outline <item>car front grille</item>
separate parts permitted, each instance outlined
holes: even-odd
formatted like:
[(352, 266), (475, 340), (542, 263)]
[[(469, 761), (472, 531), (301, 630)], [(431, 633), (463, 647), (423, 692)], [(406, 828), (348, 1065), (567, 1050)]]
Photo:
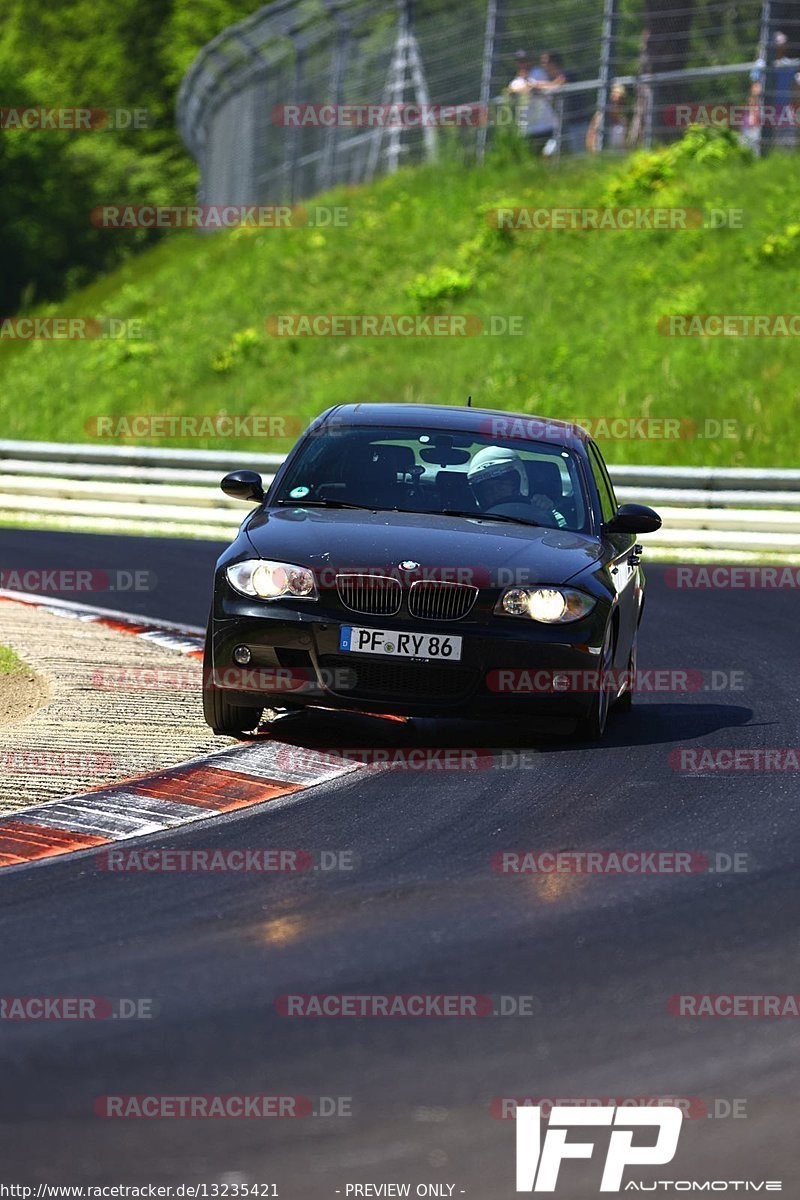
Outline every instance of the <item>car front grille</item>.
[(400, 581), (392, 577), (366, 574), (336, 574), (336, 584), (339, 597), (344, 606), (355, 612), (374, 615), (394, 615), (399, 611), (402, 600), (402, 591)]
[(412, 584), (408, 597), (408, 607), (412, 616), (428, 620), (450, 621), (462, 618), (471, 610), (477, 598), (479, 589), (473, 585), (436, 581), (418, 581)]
[[(342, 696), (357, 699), (379, 699), (389, 704), (394, 699), (417, 699), (458, 703), (474, 688), (479, 673), (471, 668), (418, 663), (392, 659), (386, 661), (347, 654), (321, 656), (319, 661), (321, 669), (334, 673), (349, 672), (353, 687), (339, 691)], [(334, 679), (342, 675), (333, 674)]]

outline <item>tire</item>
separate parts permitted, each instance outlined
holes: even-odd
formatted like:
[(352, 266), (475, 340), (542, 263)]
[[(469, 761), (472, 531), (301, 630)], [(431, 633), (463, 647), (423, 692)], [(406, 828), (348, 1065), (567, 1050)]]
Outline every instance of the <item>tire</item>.
[(613, 661), (614, 640), (612, 624), (610, 622), (605, 631), (600, 658), (600, 676), (598, 688), (592, 699), (591, 707), (588, 714), (579, 720), (576, 726), (576, 736), (582, 741), (597, 741), (603, 737), (611, 704), (611, 696), (608, 684)]
[(629, 658), (627, 673), (629, 682), (624, 691), (613, 706), (615, 712), (625, 713), (631, 711), (634, 703), (636, 673), (637, 669), (637, 636), (634, 635)]
[(259, 707), (242, 707), (230, 704), (223, 691), (207, 681), (212, 679), (211, 618), (209, 618), (204, 651), (202, 696), (204, 717), (206, 722), (216, 735), (239, 737), (246, 731), (256, 729), (261, 719), (263, 709)]

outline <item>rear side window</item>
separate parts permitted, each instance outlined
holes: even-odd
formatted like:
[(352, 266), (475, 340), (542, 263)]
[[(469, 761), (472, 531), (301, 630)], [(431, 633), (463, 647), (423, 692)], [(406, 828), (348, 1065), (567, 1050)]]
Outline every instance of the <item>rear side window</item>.
[(617, 504), (613, 489), (604, 464), (594, 444), (589, 443), (588, 448), (589, 459), (593, 475), (600, 499), (601, 511), (603, 522), (609, 522), (616, 515)]

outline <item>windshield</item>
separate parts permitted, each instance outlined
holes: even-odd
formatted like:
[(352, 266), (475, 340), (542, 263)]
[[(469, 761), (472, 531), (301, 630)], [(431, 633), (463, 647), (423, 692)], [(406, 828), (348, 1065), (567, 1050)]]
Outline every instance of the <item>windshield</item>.
[(472, 432), (427, 431), (410, 428), (342, 427), (315, 432), (302, 446), (277, 493), (270, 497), (270, 504), (350, 506), (358, 508), (474, 516), (577, 531), (589, 530), (589, 508), (576, 455), (562, 446), (528, 440), (502, 440)]

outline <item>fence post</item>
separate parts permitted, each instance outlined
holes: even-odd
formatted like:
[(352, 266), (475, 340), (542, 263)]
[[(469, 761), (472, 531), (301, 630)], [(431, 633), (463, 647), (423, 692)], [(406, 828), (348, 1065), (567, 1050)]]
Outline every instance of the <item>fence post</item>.
[(772, 138), (772, 129), (764, 120), (763, 116), (767, 99), (767, 83), (769, 76), (771, 10), (771, 0), (762, 0), (758, 48), (757, 57), (759, 64), (763, 64), (760, 74), (761, 92), (759, 110), (760, 125), (758, 143), (758, 153), (759, 157), (763, 156), (765, 148), (768, 149)]
[(618, 8), (618, 0), (604, 0), (599, 81), (597, 97), (597, 109), (599, 116), (595, 145), (598, 152), (604, 148), (606, 116), (609, 96), (609, 89), (612, 67), (613, 47), (615, 39)]
[[(408, 0), (407, 20), (408, 24), (407, 41), (407, 67), (410, 72), (416, 101), (427, 114), (430, 108), (430, 101), (425, 74), (419, 50), (419, 44), (416, 36), (415, 13), (415, 0)], [(427, 161), (433, 161), (437, 158), (438, 143), (437, 128), (425, 120), (422, 131)]]
[[(416, 102), (425, 111), (429, 111), (430, 101), (425, 76), (414, 28), (413, 11), (413, 0), (397, 0), (397, 31), (389, 69), (383, 92), (382, 107), (401, 105), (409, 81), (414, 90)], [(388, 145), (385, 156), (387, 173), (392, 174), (398, 169), (402, 145), (402, 121), (393, 120), (388, 129)], [(383, 140), (383, 128), (378, 126), (373, 135), (368, 157), (366, 179), (371, 180), (379, 166)], [(421, 127), (427, 160), (435, 160), (437, 148), (437, 130), (426, 120)]]
[(651, 150), (653, 142), (655, 93), (653, 86), (649, 84), (645, 89), (645, 109), (644, 132), (644, 139), (643, 144), (645, 149)]
[[(385, 111), (390, 103), (397, 103), (402, 100), (406, 67), (406, 45), (408, 25), (408, 12), (406, 0), (397, 0), (396, 5), (397, 18), (395, 39), (388, 73), (385, 82), (380, 106)], [(379, 124), (371, 135), (365, 178), (369, 182), (378, 170), (383, 143), (383, 129)], [(392, 129), (392, 142), (390, 146), (389, 173), (396, 169), (397, 159), (399, 155), (399, 142), (396, 129)]]
[[(295, 203), (298, 197), (298, 189), (300, 170), (300, 160), (301, 132), (300, 128), (295, 127), (291, 130), (290, 151), (290, 169), (289, 198), (291, 203)], [(296, 101), (300, 102), (305, 95), (304, 73), (305, 59), (305, 45), (303, 37), (298, 31), (294, 45), (295, 54), (294, 65), (294, 94)]]
[(769, 49), (770, 39), (771, 9), (771, 4), (770, 0), (762, 0), (758, 49), (757, 59), (766, 66)]
[(488, 0), (487, 7), (481, 79), (479, 118), (482, 122), (478, 130), (476, 154), (478, 164), (482, 165), (484, 161), (487, 141), (489, 107), (491, 99), (491, 89), (494, 72), (494, 63), (499, 0)]
[[(331, 78), (331, 101), (339, 113), (343, 100), (343, 85), (345, 69), (349, 54), (352, 32), (350, 22), (343, 17), (338, 3), (332, 3), (330, 10), (330, 14), (335, 24), (335, 29)], [(325, 132), (320, 179), (322, 189), (326, 189), (334, 185), (341, 133), (338, 121)]]

